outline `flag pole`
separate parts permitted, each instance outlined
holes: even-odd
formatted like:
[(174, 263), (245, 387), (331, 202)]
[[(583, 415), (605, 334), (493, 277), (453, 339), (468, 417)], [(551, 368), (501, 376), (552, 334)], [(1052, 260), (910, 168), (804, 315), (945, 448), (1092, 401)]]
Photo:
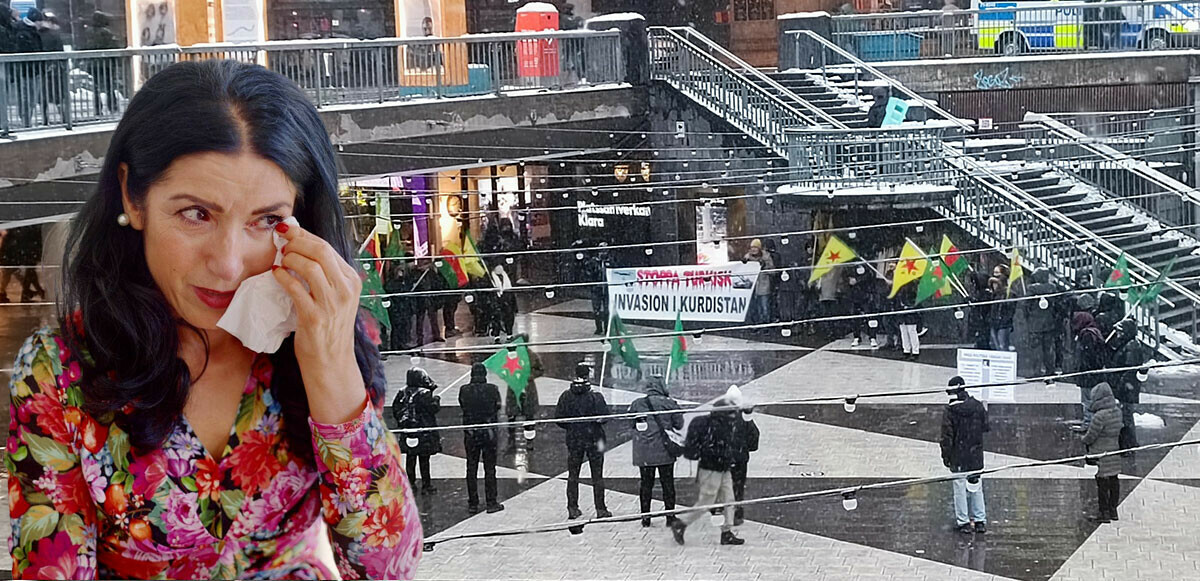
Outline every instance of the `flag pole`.
[(607, 360), (609, 352), (611, 349), (611, 337), (612, 321), (614, 314), (610, 309), (610, 314), (606, 324), (604, 343), (605, 347), (602, 351), (602, 363), (598, 375), (598, 387), (603, 388), (603, 382), (607, 365)]

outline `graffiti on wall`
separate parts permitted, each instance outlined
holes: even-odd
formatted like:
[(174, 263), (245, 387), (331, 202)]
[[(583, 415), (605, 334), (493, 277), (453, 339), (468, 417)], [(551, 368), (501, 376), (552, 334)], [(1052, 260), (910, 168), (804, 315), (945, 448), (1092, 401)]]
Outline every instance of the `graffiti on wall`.
[(976, 81), (976, 88), (982, 90), (1007, 89), (1013, 89), (1024, 79), (1023, 76), (1011, 74), (1010, 69), (1007, 67), (1002, 70), (993, 74), (988, 75), (984, 73), (983, 69), (978, 70), (973, 76)]

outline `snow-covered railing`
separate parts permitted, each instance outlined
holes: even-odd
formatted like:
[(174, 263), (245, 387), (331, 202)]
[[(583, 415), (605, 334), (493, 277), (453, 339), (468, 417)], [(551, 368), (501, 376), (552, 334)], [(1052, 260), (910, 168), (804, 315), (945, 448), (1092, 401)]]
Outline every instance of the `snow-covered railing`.
[(496, 94), (527, 89), (558, 89), (618, 83), (626, 79), (619, 30), (484, 34), (455, 37), (392, 38), (368, 40), (301, 40), (254, 43), (224, 43), (95, 51), (48, 52), (0, 55), (0, 135), (27, 130), (116, 121), (134, 92), (152, 75), (178, 61), (228, 59), (260, 64), (290, 78), (302, 88), (318, 107)]

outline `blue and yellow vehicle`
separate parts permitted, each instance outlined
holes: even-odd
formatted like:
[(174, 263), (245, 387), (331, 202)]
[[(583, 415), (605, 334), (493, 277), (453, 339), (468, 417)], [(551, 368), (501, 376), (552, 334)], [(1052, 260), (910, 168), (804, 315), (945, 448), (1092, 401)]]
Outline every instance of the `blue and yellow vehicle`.
[(1193, 46), (1200, 30), (1200, 4), (1189, 2), (1088, 2), (1040, 1), (1027, 2), (974, 0), (973, 26), (978, 48), (1008, 55), (1034, 51), (1080, 52), (1088, 50), (1146, 49), (1157, 50), (1180, 46)]

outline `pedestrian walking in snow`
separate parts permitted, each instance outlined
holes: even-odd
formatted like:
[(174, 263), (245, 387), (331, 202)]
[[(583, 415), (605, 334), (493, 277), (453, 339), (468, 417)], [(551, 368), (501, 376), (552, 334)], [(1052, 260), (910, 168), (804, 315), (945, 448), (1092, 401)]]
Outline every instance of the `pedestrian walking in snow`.
[[(736, 415), (733, 410), (713, 410), (707, 415), (694, 419), (688, 427), (684, 455), (689, 459), (698, 460), (697, 485), (699, 491), (695, 507), (735, 501), (731, 469), (734, 462), (735, 450), (732, 438)], [(705, 510), (693, 510), (682, 515), (671, 527), (674, 539), (680, 545), (685, 544), (685, 533), (688, 526), (704, 514)], [(725, 509), (720, 541), (721, 545), (742, 545), (745, 541), (734, 534), (733, 529), (735, 518), (734, 511)], [(713, 404), (718, 408), (731, 406), (728, 394)]]

